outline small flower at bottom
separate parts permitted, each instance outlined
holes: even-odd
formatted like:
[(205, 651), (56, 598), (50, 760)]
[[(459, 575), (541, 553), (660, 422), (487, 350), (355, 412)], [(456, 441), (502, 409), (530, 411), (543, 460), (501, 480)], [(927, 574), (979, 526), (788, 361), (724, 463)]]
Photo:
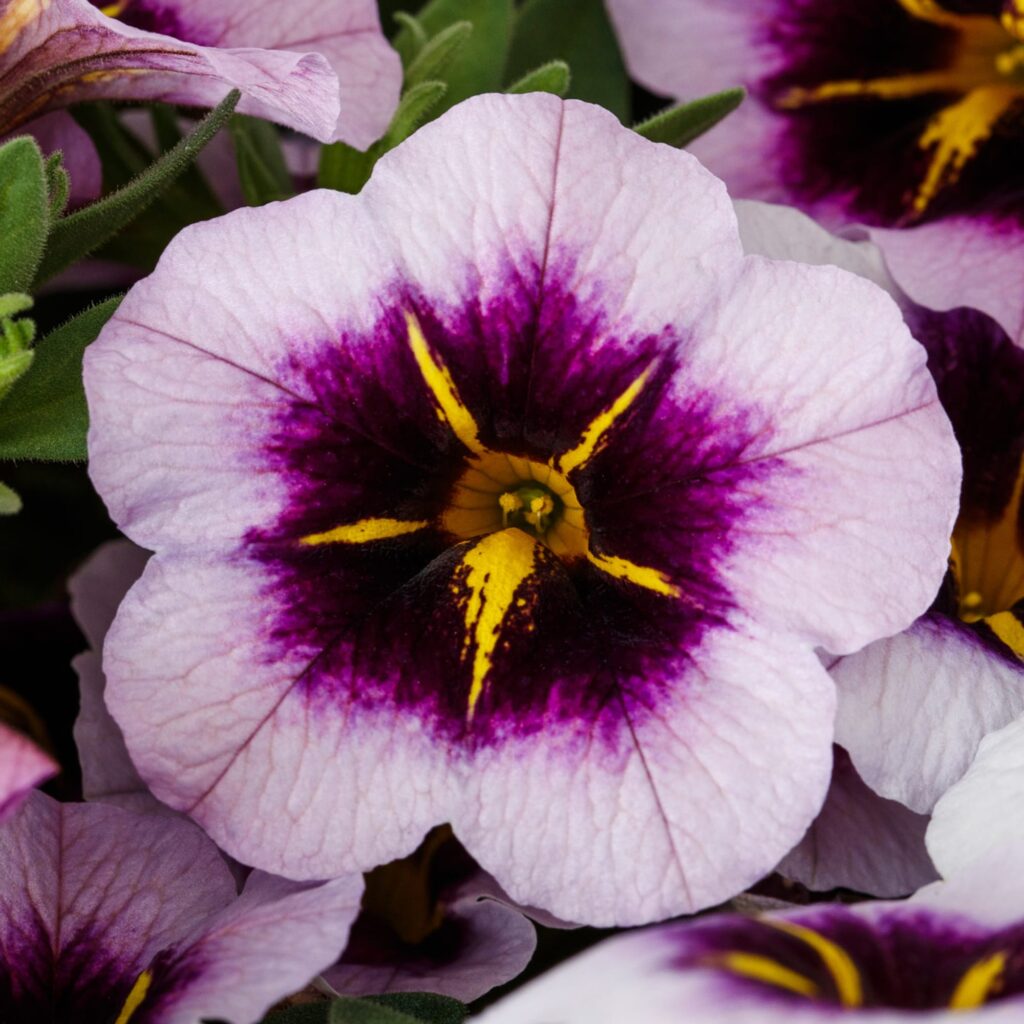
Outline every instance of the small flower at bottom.
[(253, 1024), (276, 1001), (303, 987), (338, 954), (357, 911), (362, 882), (358, 876), (320, 884), (301, 884), (254, 873), (239, 896), (229, 869), (214, 845), (189, 821), (164, 815), (143, 815), (99, 804), (61, 804), (35, 792), (15, 815), (0, 826), (0, 856), (4, 880), (0, 901), (0, 1015), (5, 1024), (36, 1024), (44, 1019), (82, 1024), (193, 1024), (206, 1019), (229, 1019), (235, 1024)]
[(941, 580), (959, 480), (958, 453), (923, 359), (888, 295), (843, 271), (744, 258), (725, 188), (687, 155), (643, 141), (593, 106), (535, 96), (478, 98), (460, 106), (387, 157), (358, 198), (319, 192), (183, 232), (87, 353), (91, 474), (122, 530), (157, 553), (121, 607), (104, 649), (109, 701), (139, 772), (160, 799), (193, 815), (236, 858), (298, 878), (367, 869), (408, 853), (432, 826), (445, 822), (514, 900), (589, 923), (635, 923), (716, 903), (756, 880), (794, 844), (819, 806), (829, 775), (833, 689), (812, 648), (846, 652), (910, 624)]

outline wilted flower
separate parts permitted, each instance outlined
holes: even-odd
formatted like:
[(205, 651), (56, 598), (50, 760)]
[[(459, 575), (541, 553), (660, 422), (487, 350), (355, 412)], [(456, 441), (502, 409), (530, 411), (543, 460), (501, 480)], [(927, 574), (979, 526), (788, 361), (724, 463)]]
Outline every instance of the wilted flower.
[(813, 647), (845, 653), (908, 625), (934, 595), (944, 568), (959, 479), (958, 454), (923, 359), (888, 295), (842, 271), (743, 257), (726, 190), (688, 155), (645, 142), (594, 107), (536, 96), (480, 98), (460, 106), (387, 157), (359, 197), (321, 192), (192, 227), (172, 242), (154, 275), (134, 288), (86, 356), (92, 477), (120, 527), (156, 555), (121, 607), (104, 647), (109, 701), (139, 772), (160, 799), (191, 814), (239, 860), (300, 878), (368, 868), (409, 852), (430, 828), (445, 821), (515, 900), (591, 923), (647, 920), (721, 901), (762, 875), (799, 839), (821, 802), (829, 774), (834, 691)]
[(799, 206), (831, 226), (853, 222), (869, 223), (903, 289), (915, 300), (937, 311), (968, 305), (995, 317), (1015, 339), (1024, 336), (1024, 305), (1018, 283), (1024, 271), (1024, 208), (1017, 173), (1024, 137), (1024, 5), (1015, 0), (705, 0), (609, 0), (633, 75), (656, 91), (687, 98), (727, 86), (745, 85), (751, 95), (739, 112), (695, 144), (694, 152), (730, 185), (733, 195), (784, 202)]
[(326, 142), (341, 139), (363, 149), (383, 133), (396, 106), (401, 80), (400, 62), (381, 34), (376, 5), (372, 0), (341, 0), (333, 3), (305, 0), (263, 4), (234, 0), (122, 0), (108, 5), (81, 0), (0, 0), (0, 137), (22, 127), (36, 117), (89, 99), (159, 100), (192, 106), (215, 106), (233, 87), (242, 90), (237, 110), (276, 121)]
[(94, 1024), (191, 1024), (204, 1019), (229, 1019), (235, 1024), (255, 1022), (276, 1001), (304, 986), (342, 947), (357, 909), (362, 884), (358, 876), (310, 886), (254, 873), (239, 896), (231, 873), (214, 845), (193, 824), (176, 816), (140, 814), (100, 804), (60, 804), (37, 792), (0, 829), (0, 1018), (7, 1024), (34, 1024), (46, 1020)]

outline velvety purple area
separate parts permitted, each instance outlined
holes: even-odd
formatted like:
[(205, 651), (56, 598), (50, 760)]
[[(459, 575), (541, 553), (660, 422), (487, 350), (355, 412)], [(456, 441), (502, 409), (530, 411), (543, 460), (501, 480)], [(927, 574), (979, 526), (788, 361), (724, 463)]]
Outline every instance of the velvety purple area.
[[(810, 928), (844, 950), (855, 965), (860, 979), (865, 1008), (892, 1008), (919, 1010), (947, 1008), (959, 981), (972, 966), (1002, 951), (1008, 958), (999, 984), (992, 987), (991, 1002), (1024, 997), (1024, 925), (992, 932), (959, 917), (909, 906), (888, 911), (870, 918), (834, 904), (800, 918), (799, 925)], [(711, 924), (669, 931), (673, 965), (683, 970), (707, 964), (723, 953), (740, 952), (766, 957), (814, 982), (820, 994), (815, 1000), (720, 968), (721, 982), (737, 995), (789, 1003), (795, 1009), (826, 1003), (841, 1007), (835, 979), (811, 944), (759, 920), (732, 916), (715, 919)]]
[(116, 950), (100, 924), (62, 937), (60, 955), (55, 961), (51, 937), (38, 918), (22, 922), (0, 921), (0, 1020), (5, 1024), (40, 1024), (45, 1021), (70, 1022), (77, 1024), (112, 1024), (144, 965), (137, 963), (130, 952)]
[[(462, 293), (473, 297), (457, 308), (442, 308), (396, 284), (382, 294), (383, 313), (372, 331), (321, 338), (287, 374), (303, 374), (317, 401), (287, 405), (265, 447), (268, 467), (285, 476), (293, 499), (281, 521), (251, 531), (248, 549), (272, 574), (267, 659), (298, 649), (310, 652), (310, 665), (298, 682), (314, 706), (327, 711), (340, 705), (407, 708), (447, 737), (470, 745), (533, 732), (556, 723), (597, 723), (613, 744), (623, 733), (625, 707), (634, 720), (657, 710), (681, 678), (708, 628), (719, 624), (732, 603), (717, 569), (734, 544), (733, 526), (747, 513), (750, 500), (739, 486), (774, 468), (763, 461), (735, 467), (751, 440), (767, 428), (765, 416), (718, 401), (685, 374), (686, 329), (682, 325), (651, 335), (611, 337), (599, 296), (577, 297), (566, 289), (570, 267), (548, 265), (541, 302), (538, 270), (526, 276), (507, 270), (500, 297), (484, 306), (472, 277)], [(462, 611), (452, 594), (452, 576), (462, 552), (437, 529), (369, 545), (297, 546), (298, 537), (367, 517), (436, 520), (465, 464), (466, 450), (439, 419), (407, 343), (403, 309), (414, 310), (431, 345), (447, 366), (488, 447), (544, 461), (576, 445), (589, 423), (651, 366), (650, 382), (609, 436), (607, 447), (571, 479), (589, 517), (592, 548), (667, 572), (685, 594), (677, 601), (611, 578), (583, 560), (567, 565), (542, 548), (534, 608), (502, 631), (490, 679), (469, 727), (465, 716), (471, 677)]]
[(131, 1024), (158, 1024), (167, 1019), (167, 1014), (183, 991), (201, 976), (207, 963), (198, 948), (193, 947), (182, 950), (172, 947), (157, 953), (147, 968), (152, 976), (145, 998), (131, 1018)]
[[(911, 203), (927, 171), (931, 155), (917, 143), (932, 116), (959, 98), (955, 93), (935, 93), (912, 99), (843, 98), (784, 111), (775, 107), (775, 102), (793, 87), (807, 88), (845, 79), (865, 80), (945, 68), (954, 53), (958, 32), (911, 16), (894, 0), (777, 0), (775, 17), (766, 24), (764, 44), (779, 55), (782, 68), (758, 87), (759, 97), (785, 119), (781, 175), (795, 202), (808, 207), (825, 200), (842, 202), (850, 218), (881, 225), (895, 225), (959, 214), (1024, 218), (1024, 199), (1015, 170), (1024, 158), (1024, 100), (1009, 111), (992, 137), (967, 164), (956, 183), (942, 189), (922, 217), (914, 218)], [(943, 5), (950, 10), (999, 16), (999, 3), (948, 2)]]
[[(155, 0), (132, 0), (118, 16), (119, 20), (136, 28), (165, 35), (198, 45), (211, 45), (215, 42), (210, 39), (200, 26), (181, 17), (182, 4), (168, 4)], [(94, 6), (101, 8), (108, 5), (108, 0), (91, 0)]]

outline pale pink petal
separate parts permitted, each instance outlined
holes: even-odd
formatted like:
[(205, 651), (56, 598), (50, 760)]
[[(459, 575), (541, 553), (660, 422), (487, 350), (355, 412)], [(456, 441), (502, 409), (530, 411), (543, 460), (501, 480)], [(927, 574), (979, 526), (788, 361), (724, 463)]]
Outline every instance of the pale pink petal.
[(935, 880), (938, 875), (928, 856), (924, 841), (928, 819), (895, 802), (880, 797), (859, 778), (845, 751), (837, 747), (832, 779), (825, 804), (801, 842), (779, 863), (778, 872), (814, 891), (827, 891), (842, 888), (879, 897), (893, 897), (906, 895)]
[(54, 761), (25, 736), (0, 723), (0, 821), (10, 815), (25, 799), (32, 789), (57, 773), (58, 767)]
[(839, 693), (835, 741), (847, 749), (862, 779), (876, 792), (923, 814), (930, 813), (937, 799), (965, 773), (983, 737), (1024, 713), (1024, 664), (994, 644), (987, 643), (962, 623), (940, 616), (926, 616), (902, 634), (874, 643), (853, 655), (841, 659), (830, 668)]

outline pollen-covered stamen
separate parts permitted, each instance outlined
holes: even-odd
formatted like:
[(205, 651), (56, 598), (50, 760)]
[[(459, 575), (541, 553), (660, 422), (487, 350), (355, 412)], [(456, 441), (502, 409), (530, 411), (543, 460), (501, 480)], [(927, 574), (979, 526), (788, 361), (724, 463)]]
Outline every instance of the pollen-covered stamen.
[(1007, 961), (1007, 953), (1000, 951), (973, 964), (963, 975), (957, 984), (949, 1003), (950, 1009), (959, 1010), (975, 1009), (984, 1005), (1000, 990)]
[(499, 503), (502, 513), (503, 527), (515, 526), (531, 531), (539, 536), (546, 534), (554, 521), (560, 509), (560, 502), (551, 492), (539, 484), (528, 483), (500, 494)]

